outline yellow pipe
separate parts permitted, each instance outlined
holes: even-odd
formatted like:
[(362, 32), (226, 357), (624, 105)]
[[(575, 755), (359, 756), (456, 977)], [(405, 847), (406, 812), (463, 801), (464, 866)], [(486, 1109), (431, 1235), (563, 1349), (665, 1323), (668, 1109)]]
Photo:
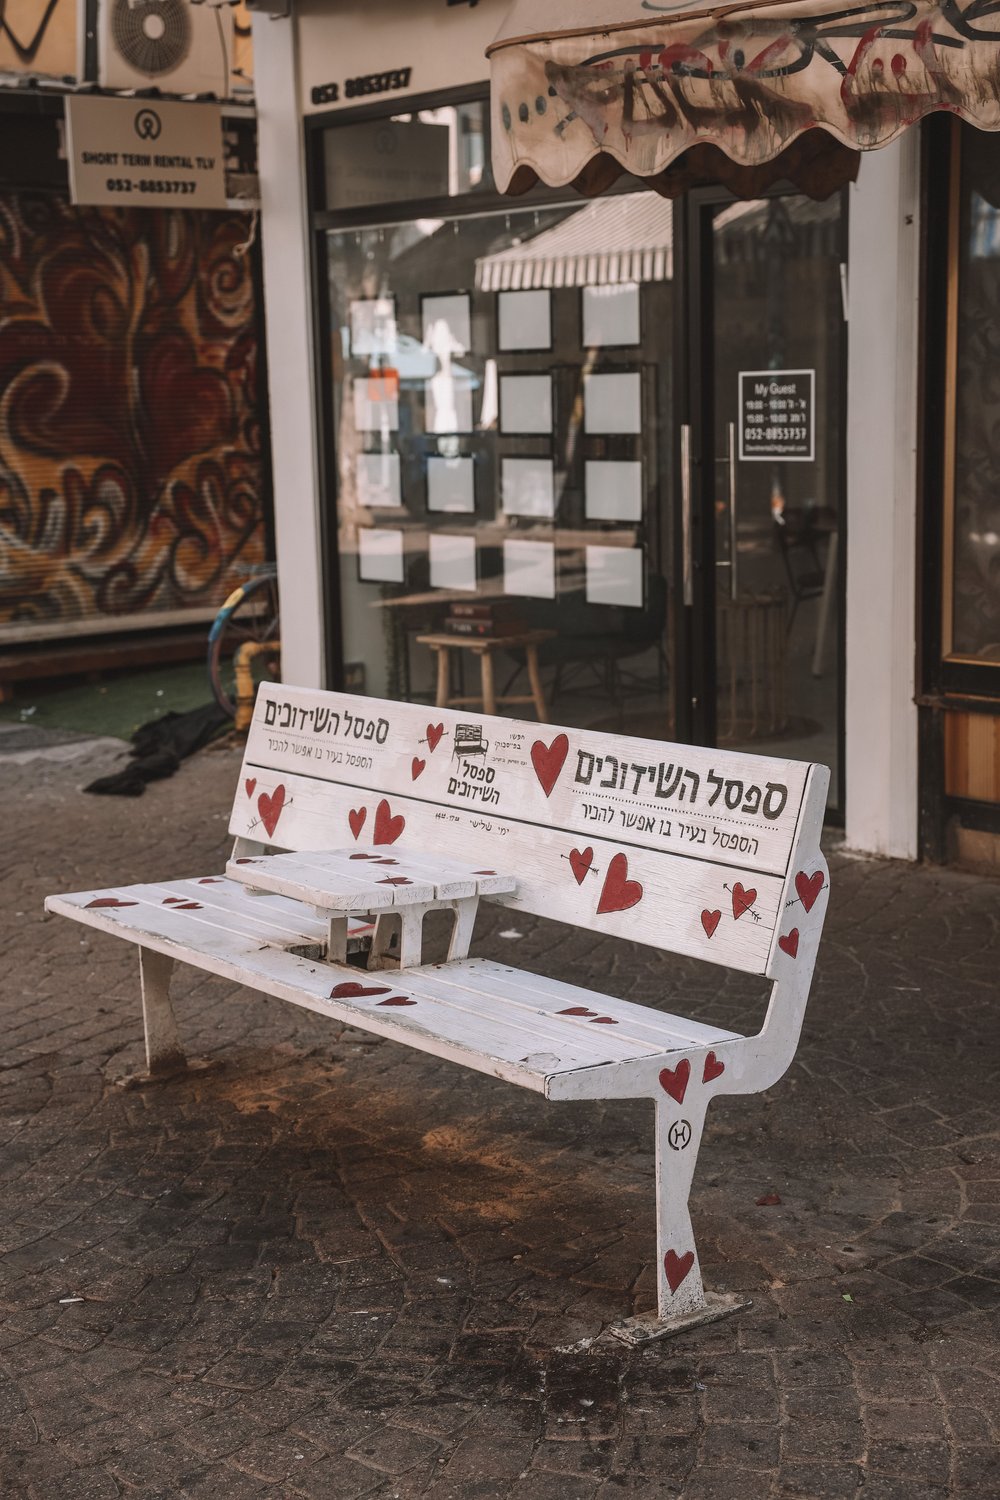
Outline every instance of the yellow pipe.
[(256, 688), (252, 672), (253, 659), (262, 652), (277, 656), (280, 652), (280, 641), (272, 640), (263, 642), (245, 642), (238, 647), (234, 654), (236, 698), (235, 729), (240, 731), (249, 729), (252, 718)]

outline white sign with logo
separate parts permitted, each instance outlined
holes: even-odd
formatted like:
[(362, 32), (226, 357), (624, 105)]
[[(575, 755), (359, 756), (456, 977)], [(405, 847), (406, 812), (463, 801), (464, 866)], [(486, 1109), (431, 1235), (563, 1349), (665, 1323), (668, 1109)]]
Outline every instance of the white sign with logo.
[(66, 113), (71, 199), (76, 204), (97, 205), (221, 209), (226, 206), (221, 110), (218, 104), (84, 96), (66, 96)]

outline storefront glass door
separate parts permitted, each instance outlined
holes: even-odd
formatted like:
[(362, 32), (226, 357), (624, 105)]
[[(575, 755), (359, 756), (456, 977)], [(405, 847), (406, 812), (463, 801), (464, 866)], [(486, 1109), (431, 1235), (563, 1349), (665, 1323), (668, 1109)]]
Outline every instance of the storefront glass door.
[(714, 670), (707, 688), (714, 705), (714, 736), (719, 744), (826, 763), (833, 769), (832, 798), (837, 800), (841, 707), (840, 582), (844, 504), (845, 357), (843, 215), (839, 195), (820, 204), (796, 194), (745, 202), (702, 203), (695, 228), (701, 236), (701, 339), (703, 412), (700, 426), (704, 578), (700, 601), (714, 618)]
[(673, 203), (643, 188), (585, 201), (567, 193), (503, 201), (491, 190), (486, 109), (476, 102), (333, 126), (319, 131), (322, 206), (317, 218), (323, 364), (324, 464), (336, 628), (336, 682), (359, 692), (524, 716), (648, 737), (730, 745), (837, 764), (840, 716), (840, 620), (844, 334), (841, 286), (844, 226), (838, 197), (822, 205), (792, 194), (742, 203), (705, 190)]

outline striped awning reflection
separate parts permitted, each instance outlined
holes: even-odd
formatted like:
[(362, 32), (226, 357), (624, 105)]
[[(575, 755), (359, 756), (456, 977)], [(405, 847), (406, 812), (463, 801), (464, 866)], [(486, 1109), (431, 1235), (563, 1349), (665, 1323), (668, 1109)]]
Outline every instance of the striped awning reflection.
[(592, 286), (670, 280), (672, 276), (672, 203), (649, 192), (598, 198), (569, 213), (562, 222), (502, 251), (479, 259), (476, 269), (476, 287), (483, 291)]

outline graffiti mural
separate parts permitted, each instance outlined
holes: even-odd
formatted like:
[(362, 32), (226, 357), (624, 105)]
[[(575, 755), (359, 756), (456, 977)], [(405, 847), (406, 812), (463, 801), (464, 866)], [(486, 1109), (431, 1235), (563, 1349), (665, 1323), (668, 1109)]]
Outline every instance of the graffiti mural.
[(137, 614), (153, 625), (157, 613), (211, 608), (264, 556), (255, 308), (250, 259), (237, 252), (248, 235), (248, 218), (239, 214), (74, 208), (54, 194), (0, 194), (0, 631), (30, 636), (34, 627)]

